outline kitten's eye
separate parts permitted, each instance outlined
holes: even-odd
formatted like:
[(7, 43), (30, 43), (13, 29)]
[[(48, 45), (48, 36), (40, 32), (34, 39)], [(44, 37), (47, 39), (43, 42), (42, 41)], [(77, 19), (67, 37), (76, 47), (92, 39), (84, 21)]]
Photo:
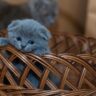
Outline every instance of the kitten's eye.
[(28, 43), (32, 44), (35, 43), (31, 40), (29, 40)]
[(21, 41), (21, 38), (19, 37), (15, 38), (19, 41)]

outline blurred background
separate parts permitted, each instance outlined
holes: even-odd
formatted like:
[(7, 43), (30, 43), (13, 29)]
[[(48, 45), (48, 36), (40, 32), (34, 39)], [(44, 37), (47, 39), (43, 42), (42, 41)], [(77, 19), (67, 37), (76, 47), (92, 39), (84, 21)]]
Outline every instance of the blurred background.
[[(58, 0), (60, 13), (59, 14), (57, 18), (57, 25), (54, 26), (57, 27), (55, 28), (52, 29), (56, 29), (57, 33), (58, 32), (61, 33), (61, 32), (65, 32), (74, 34), (75, 33), (79, 33), (84, 35), (88, 37), (92, 37), (96, 38), (96, 0)], [(58, 30), (57, 30), (56, 28), (58, 28)]]
[[(96, 34), (95, 36), (96, 32), (95, 33), (96, 29), (96, 26), (95, 28), (96, 24), (96, 0), (57, 0), (59, 8), (59, 12), (56, 17), (56, 21), (55, 19), (54, 25), (53, 23), (49, 28), (50, 29), (52, 33), (57, 34), (69, 33), (70, 34), (78, 34), (78, 33), (82, 35), (84, 35), (88, 37), (90, 37), (88, 36), (96, 38)], [(26, 4), (24, 3), (31, 1), (29, 0), (30, 1), (26, 0), (0, 0), (3, 1), (9, 4), (10, 5), (15, 6), (17, 5), (21, 6), (22, 4)]]
[(61, 32), (59, 33), (63, 32), (72, 33), (70, 32), (75, 33), (79, 33), (84, 34), (85, 30), (86, 17), (87, 9), (88, 0), (58, 0), (59, 8), (59, 13), (57, 18), (57, 22), (58, 32)]

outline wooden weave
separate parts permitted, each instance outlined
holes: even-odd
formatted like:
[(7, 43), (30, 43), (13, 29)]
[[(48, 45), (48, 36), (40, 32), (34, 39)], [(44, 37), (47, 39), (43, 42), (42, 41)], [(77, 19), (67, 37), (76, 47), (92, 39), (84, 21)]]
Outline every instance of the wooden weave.
[(61, 89), (55, 90), (46, 90), (34, 89), (36, 90), (32, 89), (28, 89), (16, 86), (8, 86), (1, 84), (0, 85), (0, 96), (75, 96), (79, 95), (84, 96), (88, 96), (94, 94), (96, 91), (96, 90), (82, 90), (74, 91), (60, 90)]
[(79, 35), (75, 35), (74, 37), (74, 35), (62, 34), (58, 35), (60, 34), (53, 34), (53, 37), (50, 44), (51, 48), (53, 53), (57, 54), (64, 53), (72, 53), (76, 54), (89, 53), (94, 53), (96, 46), (96, 39), (92, 38), (87, 38)]
[[(55, 43), (51, 46), (51, 48), (54, 53), (40, 57), (30, 53), (23, 53), (17, 50), (13, 47), (9, 45), (10, 46), (2, 47), (0, 49), (0, 81), (1, 85), (6, 83), (4, 82), (7, 81), (7, 83), (6, 87), (3, 87), (6, 85), (0, 87), (1, 91), (0, 94), (5, 94), (0, 96), (8, 96), (8, 94), (14, 94), (17, 96), (62, 96), (95, 96), (96, 94), (94, 95), (89, 95), (95, 93), (96, 89), (96, 48), (95, 50), (96, 43), (95, 39), (90, 38), (86, 38), (77, 36), (73, 38), (73, 36), (69, 37), (70, 36), (66, 36), (66, 39), (63, 38), (62, 40)], [(22, 73), (20, 70), (15, 67), (13, 63), (15, 59), (21, 60), (21, 61), (25, 63), (23, 64), (25, 67)], [(34, 73), (39, 82), (37, 86), (34, 85), (32, 81), (28, 80), (28, 78), (27, 78), (30, 73), (30, 69)], [(56, 77), (58, 80), (58, 84), (55, 83), (54, 80), (51, 79), (50, 76)], [(11, 54), (10, 55), (7, 59), (4, 55), (4, 52), (8, 52)], [(64, 44), (66, 45), (65, 47), (67, 48), (60, 50), (59, 49), (58, 47), (62, 48)], [(43, 67), (43, 71), (38, 68), (38, 64)], [(3, 90), (3, 88), (8, 88), (8, 90), (6, 89)], [(68, 91), (67, 93), (63, 90), (67, 90)], [(16, 89), (17, 86), (21, 86), (17, 88)], [(67, 40), (66, 42), (63, 40)], [(11, 87), (14, 86), (16, 87)], [(12, 88), (14, 89), (9, 89)]]

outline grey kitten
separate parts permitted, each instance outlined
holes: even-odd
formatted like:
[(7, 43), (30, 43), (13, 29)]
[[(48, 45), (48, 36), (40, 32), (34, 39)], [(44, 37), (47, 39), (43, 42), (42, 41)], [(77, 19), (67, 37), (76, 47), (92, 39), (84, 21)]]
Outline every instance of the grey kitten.
[(42, 25), (34, 20), (30, 19), (26, 19), (22, 20), (16, 20), (14, 21), (10, 24), (9, 25), (7, 29), (8, 29), (8, 37), (6, 38), (1, 37), (0, 40), (0, 45), (3, 46), (9, 44), (13, 45), (13, 46), (19, 50), (23, 51), (24, 52), (30, 52), (37, 55), (42, 55), (50, 53), (50, 48), (49, 50), (48, 42), (51, 37), (51, 35), (49, 31)]
[(32, 13), (32, 17), (36, 20), (40, 22), (42, 24), (48, 27), (49, 26), (51, 25), (49, 24), (53, 24), (56, 18), (58, 11), (58, 9), (57, 0), (30, 0), (29, 6), (30, 10), (30, 13)]
[(1, 28), (6, 28), (11, 21), (13, 20), (20, 19), (24, 19), (28, 18), (30, 19), (34, 19), (41, 23), (42, 24), (47, 27), (50, 27), (54, 22), (58, 12), (57, 1), (58, 0), (29, 0), (24, 4), (13, 6), (15, 5), (10, 5), (9, 3), (3, 2), (6, 0), (2, 0), (1, 2), (0, 0), (0, 28), (3, 29)]
[[(31, 19), (25, 19), (23, 20), (16, 20), (9, 24), (7, 30), (8, 28), (8, 37), (5, 38), (1, 37), (0, 40), (0, 46), (4, 46), (8, 44), (11, 44), (12, 45), (19, 50), (25, 52), (32, 52), (33, 54), (40, 55), (49, 54), (50, 52), (49, 45), (48, 47), (48, 42), (51, 37), (51, 35), (49, 31), (47, 30), (48, 29), (36, 21)], [(27, 77), (30, 82), (35, 86), (33, 87), (38, 87), (39, 83), (39, 79), (38, 78), (34, 72), (30, 71), (28, 77)], [(20, 59), (16, 59), (16, 60), (12, 62), (15, 67), (21, 72), (23, 72), (26, 66), (24, 66), (25, 64)], [(10, 56), (9, 51), (8, 53), (7, 51), (3, 53), (3, 55), (5, 58), (9, 58)], [(37, 67), (42, 71), (43, 71), (42, 66), (39, 62), (34, 62), (37, 63)], [(13, 75), (15, 74), (11, 73), (11, 75), (12, 75), (14, 79), (15, 77), (16, 82), (18, 82), (18, 78)], [(6, 80), (5, 83), (7, 82)]]

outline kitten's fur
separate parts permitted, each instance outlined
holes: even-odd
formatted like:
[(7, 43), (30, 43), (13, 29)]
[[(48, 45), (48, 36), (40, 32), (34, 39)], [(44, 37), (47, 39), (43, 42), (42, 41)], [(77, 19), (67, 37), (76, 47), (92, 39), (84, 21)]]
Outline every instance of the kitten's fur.
[[(10, 44), (17, 48), (18, 49), (24, 52), (31, 52), (35, 54), (40, 56), (43, 55), (50, 53), (50, 50), (48, 46), (48, 42), (51, 37), (51, 35), (49, 31), (47, 30), (48, 29), (36, 21), (31, 19), (25, 19), (23, 20), (16, 20), (14, 21), (10, 24), (9, 25), (7, 29), (8, 29), (8, 37), (5, 38), (1, 37), (0, 40), (0, 46), (4, 46), (8, 44)], [(30, 82), (33, 82), (31, 83), (35, 86), (33, 87), (38, 87), (39, 83), (38, 76), (37, 78), (36, 74), (33, 73), (35, 72), (30, 71), (28, 77), (27, 77)], [(20, 59), (16, 59), (16, 60), (12, 62), (15, 67), (21, 72), (23, 72), (25, 67), (24, 65), (25, 65)], [(8, 53), (7, 51), (3, 53), (3, 55), (6, 59), (7, 58), (10, 56), (9, 51)], [(39, 62), (34, 62), (39, 64), (37, 66), (41, 71), (42, 69), (42, 65), (41, 67)], [(13, 78), (15, 78), (16, 82), (18, 82), (18, 78), (13, 76), (15, 75), (12, 73)], [(8, 81), (3, 82), (5, 83)]]
[(58, 12), (57, 1), (58, 0), (30, 0), (29, 6), (30, 10), (30, 11), (32, 14), (33, 18), (41, 23), (46, 26), (50, 26), (50, 24), (54, 23), (55, 19), (56, 16)]
[(15, 6), (14, 5), (10, 5), (9, 3), (2, 2), (6, 0), (2, 0), (1, 2), (0, 0), (0, 28), (3, 29), (1, 28), (6, 28), (9, 23), (13, 20), (18, 19), (24, 19), (29, 18), (34, 19), (38, 21), (42, 24), (46, 26), (47, 27), (51, 26), (51, 25), (55, 20), (55, 18), (58, 12), (57, 13), (58, 9), (57, 4), (57, 0), (28, 0), (27, 3)]
[(0, 45), (3, 46), (9, 44), (13, 45), (15, 47), (19, 50), (23, 51), (24, 52), (32, 52), (34, 54), (38, 55), (42, 55), (50, 53), (49, 47), (48, 46), (48, 42), (51, 37), (51, 35), (49, 31), (42, 25), (34, 20), (30, 19), (26, 19), (22, 20), (17, 20), (13, 21), (10, 25), (9, 23), (8, 30), (8, 37), (6, 38), (1, 37), (0, 40)]

